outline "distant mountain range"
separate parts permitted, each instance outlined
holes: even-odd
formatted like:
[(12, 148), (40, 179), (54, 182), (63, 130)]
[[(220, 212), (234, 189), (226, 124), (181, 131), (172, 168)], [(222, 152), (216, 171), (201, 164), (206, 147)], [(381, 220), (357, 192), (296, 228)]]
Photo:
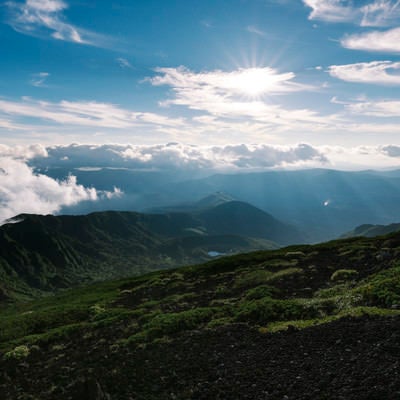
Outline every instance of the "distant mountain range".
[(400, 231), (400, 223), (395, 223), (387, 225), (375, 225), (367, 224), (361, 225), (357, 227), (353, 230), (342, 235), (341, 238), (347, 238), (360, 236), (367, 237), (374, 237), (384, 235), (395, 232)]
[(122, 169), (103, 169), (95, 170), (54, 168), (41, 172), (58, 179), (66, 177), (70, 173), (76, 176), (79, 183), (102, 190), (112, 190), (116, 185), (125, 193), (121, 198), (99, 200), (98, 202), (83, 202), (76, 206), (63, 208), (62, 213), (67, 214), (87, 213), (109, 209), (118, 210), (129, 210), (142, 212), (149, 209), (163, 208), (172, 211), (184, 211), (181, 205), (186, 205), (189, 212), (198, 200), (213, 193), (222, 192), (229, 195), (233, 199), (249, 203), (306, 233), (309, 241), (318, 242), (335, 238), (361, 224), (390, 224), (400, 216), (400, 171), (367, 171), (351, 172), (320, 169), (221, 174), (205, 176), (193, 176), (180, 170), (175, 173), (160, 171), (138, 171)]
[(146, 214), (131, 212), (108, 211), (76, 216), (58, 216), (20, 215), (0, 228), (0, 297), (7, 298), (11, 292), (20, 293), (30, 293), (32, 289), (45, 290), (67, 287), (86, 282), (143, 273), (147, 271), (208, 260), (217, 255), (275, 248), (285, 244), (305, 242), (305, 237), (298, 230), (280, 221), (261, 210), (247, 203), (235, 201), (221, 193), (203, 199), (186, 212), (169, 212), (154, 214)]

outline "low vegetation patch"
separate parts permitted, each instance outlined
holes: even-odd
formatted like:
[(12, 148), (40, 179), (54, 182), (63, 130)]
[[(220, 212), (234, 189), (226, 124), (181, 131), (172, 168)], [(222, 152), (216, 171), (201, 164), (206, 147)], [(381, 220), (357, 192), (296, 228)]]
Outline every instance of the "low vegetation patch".
[[(274, 251), (250, 253), (218, 259), (203, 265), (185, 267), (173, 270), (156, 272), (146, 275), (69, 290), (31, 302), (20, 302), (0, 308), (0, 350), (2, 357), (7, 359), (30, 356), (29, 350), (35, 343), (44, 348), (62, 349), (65, 353), (73, 348), (75, 342), (83, 341), (99, 343), (105, 342), (108, 347), (126, 345), (135, 346), (174, 337), (189, 330), (217, 329), (224, 325), (243, 323), (270, 332), (292, 325), (298, 329), (334, 320), (343, 316), (369, 314), (390, 315), (398, 313), (400, 302), (400, 268), (395, 257), (397, 250), (385, 251), (388, 255), (381, 265), (376, 256), (382, 253), (378, 239), (359, 238), (346, 241), (336, 241), (314, 246), (298, 246)], [(355, 254), (359, 257), (359, 261), (349, 260), (348, 254)], [(382, 240), (386, 247), (388, 240)]]

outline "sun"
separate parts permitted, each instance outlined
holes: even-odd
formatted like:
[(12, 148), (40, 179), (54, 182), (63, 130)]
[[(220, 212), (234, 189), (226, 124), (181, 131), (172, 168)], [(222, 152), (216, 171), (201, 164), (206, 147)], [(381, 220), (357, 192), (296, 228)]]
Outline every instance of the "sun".
[(253, 67), (251, 68), (241, 68), (230, 73), (226, 78), (225, 84), (227, 89), (229, 89), (237, 93), (252, 98), (262, 97), (265, 94), (272, 92), (280, 91), (284, 88), (286, 81), (292, 78), (291, 74), (277, 74), (275, 70), (269, 67)]

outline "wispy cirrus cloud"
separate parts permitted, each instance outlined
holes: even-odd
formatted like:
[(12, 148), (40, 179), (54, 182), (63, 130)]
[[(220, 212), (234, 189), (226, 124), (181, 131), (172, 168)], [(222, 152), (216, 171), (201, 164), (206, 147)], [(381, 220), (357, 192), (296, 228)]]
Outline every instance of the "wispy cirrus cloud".
[(400, 28), (397, 27), (400, 21), (400, 0), (377, 0), (358, 3), (346, 0), (303, 0), (304, 4), (312, 9), (308, 19), (315, 19), (330, 22), (344, 22), (353, 23), (362, 27), (395, 27), (384, 31), (378, 30), (346, 35), (340, 40), (342, 46), (349, 49), (373, 52), (379, 52), (400, 53)]
[(400, 75), (397, 73), (400, 69), (400, 62), (382, 61), (372, 61), (374, 62), (339, 65), (333, 65), (329, 67), (328, 71), (330, 75), (343, 81), (387, 85), (400, 85)]
[(264, 37), (267, 34), (262, 30), (258, 28), (259, 27), (252, 25), (248, 25), (246, 29), (249, 33), (252, 33), (256, 35)]
[(356, 11), (350, 6), (348, 2), (341, 0), (303, 0), (304, 4), (312, 9), (308, 19), (322, 20), (330, 22), (345, 22), (352, 21), (356, 16)]
[(361, 22), (361, 26), (370, 27), (375, 27), (392, 25), (397, 23), (400, 16), (400, 0), (376, 0), (372, 2), (360, 8), (363, 16)]
[(359, 34), (347, 35), (342, 38), (340, 42), (343, 47), (354, 50), (360, 50), (372, 52), (400, 53), (400, 28), (395, 28), (385, 31), (375, 31), (363, 33)]
[(116, 60), (120, 67), (124, 69), (127, 68), (131, 69), (133, 68), (130, 62), (126, 59), (122, 57), (120, 57)]
[(387, 99), (379, 100), (374, 100), (362, 99), (358, 101), (346, 102), (341, 102), (341, 104), (344, 104), (346, 110), (353, 114), (365, 116), (377, 117), (382, 118), (400, 118), (400, 100)]
[(26, 0), (22, 2), (18, 1), (9, 1), (6, 3), (9, 13), (9, 17), (8, 22), (17, 32), (31, 36), (45, 38), (50, 38), (84, 45), (88, 45), (100, 47), (109, 47), (111, 43), (110, 37), (78, 27), (70, 23), (64, 15), (64, 11), (68, 8), (68, 4), (64, 1), (60, 0)]
[(46, 82), (47, 78), (51, 75), (47, 72), (42, 72), (33, 74), (32, 73), (32, 77), (30, 81), (30, 84), (35, 87), (46, 87)]
[(310, 20), (321, 20), (329, 22), (350, 22), (365, 27), (378, 27), (394, 25), (400, 17), (400, 2), (397, 0), (375, 0), (367, 2), (354, 2), (347, 0), (303, 0), (303, 3), (312, 10), (309, 16)]
[(16, 117), (27, 117), (38, 120), (44, 120), (59, 124), (73, 125), (77, 125), (85, 127), (104, 127), (121, 129), (148, 124), (167, 126), (179, 126), (183, 125), (183, 119), (177, 118), (171, 118), (158, 114), (147, 112), (136, 112), (122, 108), (116, 105), (108, 103), (101, 103), (93, 101), (86, 101), (75, 102), (63, 100), (57, 103), (24, 98), (20, 101), (13, 101), (0, 99), (0, 114)]

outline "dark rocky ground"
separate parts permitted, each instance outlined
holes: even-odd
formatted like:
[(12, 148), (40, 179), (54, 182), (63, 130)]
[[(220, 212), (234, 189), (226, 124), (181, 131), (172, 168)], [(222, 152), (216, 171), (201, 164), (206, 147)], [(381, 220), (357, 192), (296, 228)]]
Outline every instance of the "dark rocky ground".
[(400, 317), (377, 317), (365, 316), (358, 318), (348, 318), (302, 330), (290, 329), (275, 333), (261, 333), (243, 324), (236, 324), (219, 328), (187, 332), (168, 342), (159, 342), (139, 347), (129, 346), (108, 346), (109, 338), (92, 338), (88, 341), (81, 337), (76, 337), (64, 348), (39, 348), (22, 361), (13, 360), (3, 361), (0, 366), (0, 399), (9, 400), (31, 399), (113, 400), (236, 400), (240, 399), (263, 400), (291, 400), (320, 399), (367, 400), (400, 399)]

